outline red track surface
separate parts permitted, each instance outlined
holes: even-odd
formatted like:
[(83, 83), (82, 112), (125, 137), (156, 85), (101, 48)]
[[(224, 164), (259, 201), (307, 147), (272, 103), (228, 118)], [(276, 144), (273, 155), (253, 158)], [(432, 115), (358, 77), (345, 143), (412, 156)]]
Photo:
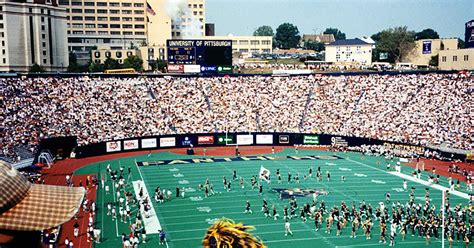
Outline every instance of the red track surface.
[[(465, 169), (469, 171), (473, 171), (474, 169), (474, 165), (471, 164), (473, 163), (455, 163), (451, 162), (443, 161), (428, 159), (420, 159), (420, 162), (424, 162), (424, 167), (425, 171), (427, 171), (431, 172), (433, 168), (434, 167), (436, 171), (436, 174), (447, 177), (451, 176), (454, 180), (466, 181), (465, 177), (459, 174), (454, 173), (450, 173), (448, 170), (450, 165), (454, 164), (462, 170)], [(417, 161), (412, 161), (414, 162), (404, 163), (404, 164), (409, 166), (413, 168), (416, 168)]]
[[(80, 159), (68, 159), (56, 162), (50, 169), (42, 169), (46, 184), (65, 185), (65, 178), (67, 174), (71, 174), (80, 167), (94, 163), (124, 157), (128, 157), (146, 154), (150, 151), (137, 151), (133, 152), (119, 153), (93, 157)], [(64, 245), (65, 238), (68, 237), (74, 241), (75, 247), (91, 247), (92, 243), (86, 242), (86, 233), (88, 214), (84, 216), (84, 212), (81, 207), (77, 220), (80, 226), (80, 235), (76, 241), (73, 237), (73, 225), (76, 220), (72, 220), (63, 224), (59, 243), (60, 247)], [(437, 174), (447, 177), (451, 175), (453, 179), (465, 180), (460, 174), (452, 174), (448, 172), (449, 165), (453, 163), (434, 160), (423, 160), (425, 163), (425, 170), (430, 172), (434, 166)], [(235, 146), (228, 147), (205, 147), (207, 156), (235, 156)], [(243, 147), (239, 147), (240, 155), (270, 154), (273, 146), (255, 146), (251, 147), (247, 146)], [(179, 154), (186, 154), (186, 148), (175, 148), (165, 150), (153, 151), (156, 152), (171, 152)], [(87, 198), (95, 201), (96, 197), (96, 187), (91, 187), (87, 193)], [(80, 179), (85, 186), (85, 179), (87, 175), (73, 176), (74, 185), (78, 186)], [(455, 163), (458, 167), (473, 170), (473, 165), (468, 163)], [(195, 155), (204, 155), (204, 148), (194, 148)], [(322, 150), (325, 148), (301, 147), (299, 149)], [(294, 148), (290, 146), (287, 147), (277, 146), (275, 152), (281, 151), (285, 148)], [(411, 167), (415, 168), (417, 162), (404, 163)]]

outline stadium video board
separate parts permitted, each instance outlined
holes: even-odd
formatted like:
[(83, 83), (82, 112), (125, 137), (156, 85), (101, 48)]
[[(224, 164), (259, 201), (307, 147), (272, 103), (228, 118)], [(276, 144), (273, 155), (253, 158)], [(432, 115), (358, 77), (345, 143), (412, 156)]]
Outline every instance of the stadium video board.
[(168, 64), (173, 65), (200, 65), (202, 68), (212, 70), (216, 67), (216, 71), (219, 66), (227, 66), (232, 65), (232, 40), (167, 40)]

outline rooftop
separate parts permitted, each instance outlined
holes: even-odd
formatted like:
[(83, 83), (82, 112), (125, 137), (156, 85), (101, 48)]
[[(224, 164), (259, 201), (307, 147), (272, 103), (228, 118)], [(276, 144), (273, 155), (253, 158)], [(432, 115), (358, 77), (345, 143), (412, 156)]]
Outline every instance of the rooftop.
[(328, 46), (339, 46), (356, 45), (370, 45), (370, 44), (360, 39), (356, 38), (357, 39), (350, 39), (340, 40), (336, 40), (336, 41), (329, 44)]

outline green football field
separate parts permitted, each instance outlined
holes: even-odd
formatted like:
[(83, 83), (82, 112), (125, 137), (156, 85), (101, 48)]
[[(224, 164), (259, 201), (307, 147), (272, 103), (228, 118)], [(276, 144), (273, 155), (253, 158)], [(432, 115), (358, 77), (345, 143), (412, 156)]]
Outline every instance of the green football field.
[[(205, 163), (197, 163), (148, 166), (136, 166), (136, 162), (152, 163), (156, 161), (195, 158), (203, 158), (162, 152), (140, 156), (117, 159), (93, 164), (79, 169), (75, 174), (92, 174), (105, 175), (106, 166), (110, 163), (113, 169), (117, 169), (121, 166), (125, 167), (125, 172), (130, 165), (132, 171), (127, 189), (133, 192), (132, 181), (144, 180), (148, 193), (153, 197), (156, 186), (172, 191), (172, 200), (159, 204), (152, 201), (160, 223), (167, 236), (166, 246), (180, 248), (201, 247), (202, 238), (214, 220), (224, 217), (255, 227), (251, 233), (261, 238), (267, 247), (378, 247), (389, 246), (378, 242), (379, 234), (378, 221), (375, 221), (371, 240), (365, 240), (362, 228), (358, 231), (357, 238), (350, 238), (350, 225), (342, 230), (341, 236), (336, 236), (335, 226), (330, 234), (325, 233), (325, 227), (316, 232), (311, 218), (306, 223), (297, 218), (291, 219), (291, 227), (295, 236), (284, 236), (284, 222), (281, 217), (277, 220), (266, 218), (261, 211), (262, 200), (267, 199), (270, 209), (273, 203), (282, 217), (283, 207), (289, 203), (287, 199), (280, 200), (279, 195), (271, 189), (276, 188), (292, 188), (326, 190), (330, 193), (326, 196), (318, 196), (318, 202), (324, 201), (327, 207), (340, 206), (342, 200), (349, 205), (354, 201), (357, 207), (363, 199), (375, 208), (381, 201), (385, 201), (385, 192), (391, 192), (391, 201), (405, 203), (409, 198), (409, 193), (402, 190), (403, 179), (386, 171), (386, 160), (382, 157), (365, 156), (357, 153), (336, 153), (308, 150), (300, 150), (297, 155), (293, 149), (286, 149), (274, 155), (278, 159), (261, 161), (259, 160)], [(116, 201), (114, 193), (107, 194), (100, 186), (97, 195), (97, 213), (95, 225), (102, 230), (102, 242), (94, 247), (121, 247), (120, 235), (124, 232), (127, 236), (130, 232), (129, 223), (123, 223), (106, 215), (106, 203)], [(408, 235), (405, 241), (401, 241), (401, 234), (396, 239), (396, 247), (441, 247), (441, 241), (432, 238), (429, 246), (425, 245), (424, 238)], [(258, 189), (251, 189), (250, 179), (252, 175), (257, 175), (261, 166), (271, 170), (272, 184), (263, 183), (263, 195), (259, 196)], [(245, 188), (241, 189), (239, 181), (232, 181), (232, 190), (228, 192), (224, 190), (222, 180), (223, 175), (231, 181), (233, 169), (237, 171), (237, 176), (245, 178)], [(424, 203), (425, 186), (415, 182), (408, 181), (408, 188), (415, 187), (416, 203)], [(205, 198), (204, 192), (198, 190), (198, 185), (203, 183), (207, 177), (214, 186), (215, 195)], [(432, 202), (438, 209), (441, 203), (441, 190), (430, 188)], [(158, 247), (158, 234), (147, 235), (147, 243), (138, 247)], [(300, 183), (286, 183), (288, 171), (293, 175), (299, 174)], [(322, 159), (308, 160), (290, 159), (286, 156), (310, 156), (321, 156)], [(468, 203), (467, 199), (451, 195), (451, 205)], [(185, 198), (175, 198), (175, 190), (177, 186), (186, 188)], [(317, 166), (320, 166), (325, 180), (318, 182), (314, 177)], [(303, 206), (306, 202), (311, 203), (312, 196), (297, 198), (298, 206)], [(253, 214), (244, 214), (246, 200), (251, 202)], [(278, 185), (275, 175), (276, 168), (281, 171), (283, 182)], [(313, 167), (313, 178), (304, 180), (303, 175), (308, 173), (309, 167)], [(402, 165), (402, 173), (409, 174), (413, 169)], [(454, 247), (465, 247), (464, 243), (455, 241)], [(331, 172), (331, 181), (326, 180), (326, 171)], [(447, 186), (447, 178), (442, 178), (441, 185)], [(112, 184), (109, 178), (106, 182), (112, 190)], [(341, 182), (341, 176), (345, 176), (346, 182)], [(336, 155), (341, 159), (333, 159), (332, 155)], [(426, 173), (421, 179), (428, 179)]]

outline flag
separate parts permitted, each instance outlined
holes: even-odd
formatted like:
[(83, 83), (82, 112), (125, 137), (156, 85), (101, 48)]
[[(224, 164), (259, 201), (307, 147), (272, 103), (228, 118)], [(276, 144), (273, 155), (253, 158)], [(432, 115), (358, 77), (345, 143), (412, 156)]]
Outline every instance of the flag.
[(270, 179), (270, 171), (262, 166), (261, 166), (259, 174), (259, 178), (264, 180), (268, 182)]
[(154, 16), (157, 14), (155, 12), (149, 3), (147, 1), (147, 11), (150, 15)]

